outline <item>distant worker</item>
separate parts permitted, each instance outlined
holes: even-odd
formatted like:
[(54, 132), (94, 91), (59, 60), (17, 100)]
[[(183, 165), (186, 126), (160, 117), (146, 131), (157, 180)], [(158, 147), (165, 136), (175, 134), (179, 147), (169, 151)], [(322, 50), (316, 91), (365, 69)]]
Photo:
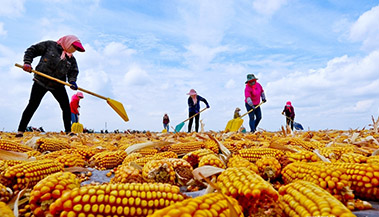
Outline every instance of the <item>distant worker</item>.
[[(189, 95), (190, 95), (188, 99), (189, 113), (189, 117), (191, 117), (196, 114), (197, 114), (195, 117), (195, 131), (198, 132), (199, 126), (199, 124), (200, 114), (198, 114), (200, 111), (200, 101), (203, 101), (206, 105), (207, 108), (211, 108), (210, 107), (206, 99), (197, 94), (197, 92), (193, 89), (191, 89), (189, 93), (186, 94)], [(193, 120), (193, 118), (192, 117), (189, 121), (188, 128), (188, 133), (192, 132), (191, 131)]]
[(237, 107), (234, 112), (234, 119), (241, 117), (240, 113), (238, 112), (240, 112), (240, 108)]
[(163, 125), (165, 130), (166, 128), (167, 132), (169, 132), (169, 126), (170, 120), (168, 115), (166, 114), (164, 114), (163, 119)]
[(78, 123), (78, 116), (80, 115), (79, 112), (78, 108), (80, 107), (79, 102), (80, 100), (84, 98), (84, 97), (82, 92), (78, 92), (72, 96), (70, 104), (71, 114), (71, 124), (76, 123)]
[[(68, 35), (61, 37), (58, 41), (46, 40), (48, 41), (43, 41), (29, 47), (25, 52), (23, 60), (24, 60), (23, 71), (32, 72), (32, 63), (34, 58), (39, 57), (39, 62), (36, 67), (36, 70), (55, 78), (65, 82), (66, 80), (71, 84), (70, 88), (74, 90), (78, 89), (76, 82), (79, 71), (77, 63), (73, 54), (75, 51), (84, 52), (85, 50), (77, 37), (73, 35)], [(58, 102), (62, 111), (62, 115), (65, 131), (65, 133), (71, 135), (71, 127), (69, 99), (64, 85), (35, 73), (28, 103), (23, 113), (18, 127), (18, 131), (15, 137), (22, 137), (32, 117), (36, 111), (46, 93), (49, 91)]]
[(255, 132), (260, 121), (262, 117), (261, 109), (260, 107), (256, 108), (255, 107), (260, 104), (261, 97), (263, 102), (266, 102), (266, 99), (264, 91), (261, 85), (257, 82), (258, 78), (256, 78), (254, 74), (248, 74), (247, 77), (247, 81), (244, 83), (246, 84), (245, 89), (245, 106), (248, 112), (252, 109), (254, 109), (253, 111), (249, 113), (249, 120), (250, 132)]
[(294, 121), (295, 115), (294, 108), (289, 100), (284, 107), (283, 112), (282, 110), (282, 114), (286, 116), (286, 122), (287, 126), (290, 126), (292, 131), (294, 126)]

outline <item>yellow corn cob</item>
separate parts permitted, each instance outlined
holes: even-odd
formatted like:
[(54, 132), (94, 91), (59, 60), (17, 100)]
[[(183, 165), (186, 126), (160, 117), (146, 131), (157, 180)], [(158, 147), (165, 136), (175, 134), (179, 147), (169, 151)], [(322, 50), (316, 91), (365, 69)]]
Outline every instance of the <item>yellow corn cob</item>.
[(102, 170), (107, 169), (111, 169), (116, 167), (122, 163), (124, 159), (127, 155), (125, 151), (121, 150), (116, 150), (118, 151), (105, 151), (95, 154), (89, 161), (90, 165), (93, 165), (97, 167)]
[(36, 150), (32, 150), (34, 151), (27, 151), (26, 154), (27, 154), (29, 158), (32, 157), (36, 157), (42, 155), (42, 153)]
[(0, 201), (3, 202), (7, 203), (11, 198), (13, 194), (13, 192), (8, 188), (2, 184), (0, 182)]
[(30, 208), (33, 213), (36, 217), (44, 217), (47, 213), (49, 209), (50, 204), (57, 199), (62, 196), (62, 194), (75, 188), (80, 187), (80, 182), (76, 175), (70, 172), (59, 172), (50, 175), (39, 181), (33, 188), (30, 195), (29, 202)]
[(0, 139), (0, 149), (8, 151), (23, 152), (33, 151), (33, 148), (30, 147), (22, 144), (18, 142), (16, 142), (9, 140), (4, 139)]
[(142, 172), (134, 167), (122, 164), (123, 165), (118, 166), (116, 170), (115, 171), (115, 176), (111, 179), (110, 183), (140, 183), (144, 182), (143, 178), (142, 177)]
[(37, 139), (36, 143), (38, 146), (37, 150), (41, 152), (50, 151), (57, 151), (63, 149), (70, 149), (71, 147), (68, 142), (69, 141), (64, 141), (60, 139), (54, 138), (49, 138), (43, 137), (38, 139)]
[(338, 161), (338, 162), (353, 163), (366, 163), (367, 159), (367, 157), (360, 154), (354, 153), (346, 153), (342, 154)]
[(287, 145), (298, 146), (304, 149), (309, 151), (313, 151), (315, 149), (319, 148), (319, 147), (321, 144), (317, 142), (315, 142), (305, 141), (304, 139), (295, 137), (287, 137), (283, 138), (277, 139), (271, 142), (273, 143), (283, 145)]
[(379, 155), (374, 155), (376, 156), (371, 156), (367, 158), (367, 163), (372, 164), (379, 164)]
[(88, 161), (89, 159), (97, 153), (100, 152), (96, 150), (85, 146), (81, 146), (79, 147), (74, 147), (70, 149), (70, 153), (77, 153), (81, 155), (84, 159)]
[(343, 168), (337, 168), (333, 164), (320, 162), (304, 163), (306, 162), (295, 162), (285, 167), (282, 171), (282, 175), (283, 181), (287, 184), (293, 182), (297, 180), (303, 180), (311, 182), (317, 185), (326, 190), (334, 196), (343, 201), (353, 199), (354, 195), (349, 191), (350, 187), (350, 181), (345, 169)]
[(219, 146), (217, 142), (215, 140), (209, 139), (210, 140), (206, 140), (204, 143), (204, 148), (208, 149), (212, 151), (216, 154), (220, 153), (219, 152)]
[(79, 216), (107, 216), (114, 217), (118, 216), (129, 217), (135, 217), (146, 216), (153, 213), (156, 210), (161, 209), (175, 203), (186, 199), (186, 196), (181, 193), (179, 187), (168, 184), (156, 183), (127, 183), (123, 184), (106, 184), (95, 186), (84, 186), (65, 193), (58, 199), (50, 205), (50, 213), (54, 216)]
[(176, 184), (183, 185), (184, 185), (193, 178), (193, 169), (192, 167), (186, 160), (182, 159), (172, 158), (168, 158), (167, 161), (171, 163), (175, 172), (177, 176), (177, 179)]
[(243, 147), (244, 149), (244, 143), (243, 141), (235, 140), (227, 140), (223, 142), (223, 145), (229, 150), (233, 153), (237, 152), (237, 151), (242, 149)]
[(231, 168), (233, 167), (237, 168), (239, 167), (243, 167), (248, 169), (256, 173), (259, 173), (259, 170), (257, 166), (253, 163), (252, 163), (248, 160), (238, 155), (233, 155), (228, 161), (227, 166)]
[(277, 213), (272, 216), (281, 216), (281, 212), (279, 208), (276, 204), (279, 196), (277, 191), (273, 188), (269, 182), (265, 181), (262, 177), (248, 169), (240, 167), (241, 168), (228, 168), (220, 174), (217, 178), (217, 186), (221, 189), (222, 193), (237, 199), (239, 203), (243, 208), (245, 216), (264, 216), (264, 213), (268, 211), (270, 206), (270, 212)]
[(156, 211), (147, 217), (176, 217), (183, 216), (181, 217), (200, 216), (214, 217), (223, 216), (232, 216), (228, 202), (233, 207), (238, 217), (244, 217), (241, 207), (235, 199), (226, 195), (225, 198), (222, 194), (218, 193), (209, 193), (195, 198), (190, 198), (180, 202), (175, 203), (165, 208)]
[(135, 160), (134, 162), (142, 167), (144, 167), (146, 163), (148, 163), (150, 161), (155, 160), (159, 160), (166, 159), (165, 157), (158, 155), (154, 155), (152, 156), (148, 156), (140, 158)]
[(305, 150), (301, 150), (297, 152), (286, 152), (286, 156), (287, 155), (289, 160), (293, 162), (299, 161), (304, 162), (314, 162), (321, 161), (321, 159), (314, 153), (310, 151)]
[(280, 205), (287, 216), (332, 216), (347, 217), (351, 217), (355, 216), (347, 207), (334, 197), (328, 192), (315, 184), (310, 182), (299, 180), (285, 186), (282, 186), (279, 190), (280, 197), (279, 200)]
[(12, 210), (11, 209), (7, 204), (1, 201), (0, 202), (0, 216), (3, 217), (15, 217)]
[(320, 154), (334, 161), (340, 159), (341, 155), (345, 153), (350, 153), (354, 152), (354, 146), (347, 146), (343, 147), (327, 147), (319, 148), (319, 150)]
[(151, 182), (157, 182), (173, 184), (175, 183), (176, 175), (172, 164), (166, 159), (161, 159), (163, 160), (152, 160), (146, 163), (143, 167), (142, 172), (142, 176), (146, 181)]
[(160, 152), (154, 155), (159, 156), (166, 158), (178, 158), (178, 156), (175, 152), (169, 151), (163, 151), (165, 152)]
[(225, 164), (224, 163), (220, 158), (215, 155), (211, 154), (213, 155), (208, 155), (201, 157), (199, 163), (199, 167), (207, 165), (222, 168), (222, 169), (226, 168)]
[(39, 181), (49, 175), (58, 172), (63, 171), (63, 165), (55, 160), (45, 159), (47, 160), (40, 160), (24, 162), (8, 168), (4, 172), (4, 177), (10, 181), (9, 186), (11, 186), (13, 190), (21, 190), (26, 187), (32, 187)]
[(139, 153), (132, 153), (128, 155), (127, 155), (124, 159), (122, 163), (123, 165), (127, 165), (131, 162), (143, 157), (143, 155)]
[(277, 159), (273, 157), (263, 157), (255, 162), (259, 170), (259, 174), (265, 179), (273, 180), (277, 179), (280, 175), (281, 171), (281, 165)]
[(168, 147), (168, 151), (172, 151), (178, 154), (183, 154), (203, 148), (203, 142), (187, 142), (183, 143), (179, 143), (173, 144)]
[(214, 155), (214, 152), (208, 149), (197, 149), (199, 150), (192, 151), (183, 156), (182, 160), (183, 159), (190, 163), (193, 168), (197, 168), (201, 157), (208, 155)]
[(246, 148), (248, 149), (243, 149), (239, 151), (238, 152), (239, 155), (248, 160), (251, 162), (255, 163), (256, 161), (265, 156), (269, 156), (274, 157), (277, 159), (279, 159), (285, 154), (281, 151), (276, 149), (268, 148)]
[(138, 150), (134, 153), (139, 153), (143, 155), (144, 156), (149, 156), (154, 155), (159, 152), (158, 151), (158, 150), (154, 148), (143, 148)]
[(379, 200), (379, 164), (368, 164), (346, 163), (333, 163), (333, 168), (342, 168), (345, 170), (345, 174), (350, 178), (351, 188), (354, 192), (360, 199), (375, 200)]
[(65, 154), (60, 156), (56, 158), (57, 161), (64, 165), (64, 167), (84, 167), (86, 163), (82, 156), (83, 155), (81, 155), (77, 153), (73, 153), (71, 154)]

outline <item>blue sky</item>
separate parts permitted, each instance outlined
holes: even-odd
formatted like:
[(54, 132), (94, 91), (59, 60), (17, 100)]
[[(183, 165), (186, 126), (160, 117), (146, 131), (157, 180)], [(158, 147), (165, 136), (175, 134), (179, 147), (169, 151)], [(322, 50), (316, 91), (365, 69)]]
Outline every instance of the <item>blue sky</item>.
[[(286, 102), (291, 101), (295, 108), (296, 116), (295, 120), (310, 130), (367, 128), (371, 121), (371, 116), (379, 117), (379, 24), (379, 1), (370, 0), (322, 1), (278, 0), (200, 0), (182, 1), (112, 0), (3, 0), (0, 12), (0, 75), (3, 93), (0, 99), (0, 130), (16, 131), (23, 111), (27, 104), (32, 83), (32, 76), (15, 67), (13, 63), (22, 63), (24, 51), (30, 46), (44, 40), (57, 40), (64, 35), (73, 34), (79, 37), (87, 52), (74, 54), (78, 62), (80, 72), (77, 83), (82, 88), (122, 102), (131, 121), (125, 123), (104, 100), (86, 94), (81, 103), (80, 121), (86, 127), (98, 131), (102, 129), (127, 129), (161, 131), (163, 113), (168, 113), (173, 127), (187, 118), (187, 93), (192, 87), (210, 103), (211, 108), (200, 115), (206, 130), (222, 131), (231, 118), (236, 107), (241, 107), (244, 114), (244, 83), (248, 73), (254, 73), (266, 92), (267, 103), (262, 106), (263, 117), (259, 127), (269, 131), (278, 131), (285, 121), (281, 113)], [(47, 94), (29, 124), (36, 127), (42, 126), (48, 131), (64, 130), (59, 106), (51, 94)], [(66, 88), (70, 97), (76, 92)], [(37, 57), (33, 63), (34, 68), (38, 62)], [(246, 116), (244, 126), (248, 120)]]

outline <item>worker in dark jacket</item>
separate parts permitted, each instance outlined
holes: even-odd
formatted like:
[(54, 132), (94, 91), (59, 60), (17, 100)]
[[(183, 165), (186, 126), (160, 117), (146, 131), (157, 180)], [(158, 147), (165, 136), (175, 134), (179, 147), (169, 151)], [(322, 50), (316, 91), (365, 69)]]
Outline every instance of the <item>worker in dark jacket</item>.
[[(56, 41), (44, 41), (37, 44), (33, 45), (26, 50), (24, 56), (24, 61), (23, 70), (30, 72), (33, 70), (31, 65), (34, 58), (40, 56), (40, 60), (36, 68), (36, 70), (65, 82), (67, 81), (71, 84), (70, 88), (74, 90), (78, 89), (76, 82), (79, 71), (76, 60), (73, 54), (76, 50), (81, 52), (85, 51), (79, 39), (73, 35), (67, 35)], [(68, 135), (71, 131), (71, 114), (68, 96), (64, 85), (36, 74), (34, 76), (34, 82), (31, 91), (29, 102), (22, 115), (21, 121), (20, 121), (16, 137), (22, 137), (25, 130), (45, 94), (49, 91), (59, 103), (62, 113), (65, 131)]]
[(286, 122), (287, 126), (290, 126), (292, 131), (294, 126), (294, 121), (295, 115), (294, 108), (289, 100), (284, 107), (283, 112), (282, 110), (282, 114), (286, 116)]
[[(196, 114), (197, 114), (195, 117), (195, 131), (198, 132), (199, 126), (199, 124), (200, 114), (198, 114), (200, 111), (200, 101), (203, 101), (206, 105), (207, 108), (211, 108), (210, 107), (206, 99), (196, 94), (198, 93), (193, 89), (191, 89), (189, 93), (186, 94), (189, 95), (190, 95), (188, 99), (189, 113), (189, 117), (191, 117)], [(192, 117), (189, 121), (188, 128), (188, 132), (191, 132), (192, 125), (193, 121), (193, 119)]]

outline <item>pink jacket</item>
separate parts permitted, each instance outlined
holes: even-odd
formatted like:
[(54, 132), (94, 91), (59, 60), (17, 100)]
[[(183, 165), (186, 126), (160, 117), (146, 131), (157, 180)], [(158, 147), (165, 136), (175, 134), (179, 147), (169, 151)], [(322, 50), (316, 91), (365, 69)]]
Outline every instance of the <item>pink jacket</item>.
[(79, 114), (78, 107), (79, 107), (79, 103), (80, 99), (77, 94), (76, 94), (72, 96), (70, 104), (71, 113), (75, 114)]
[(246, 85), (245, 90), (245, 101), (247, 104), (247, 98), (250, 97), (254, 105), (258, 105), (260, 103), (261, 95), (264, 91), (261, 85), (257, 82), (256, 83), (256, 84), (251, 86), (248, 82)]

